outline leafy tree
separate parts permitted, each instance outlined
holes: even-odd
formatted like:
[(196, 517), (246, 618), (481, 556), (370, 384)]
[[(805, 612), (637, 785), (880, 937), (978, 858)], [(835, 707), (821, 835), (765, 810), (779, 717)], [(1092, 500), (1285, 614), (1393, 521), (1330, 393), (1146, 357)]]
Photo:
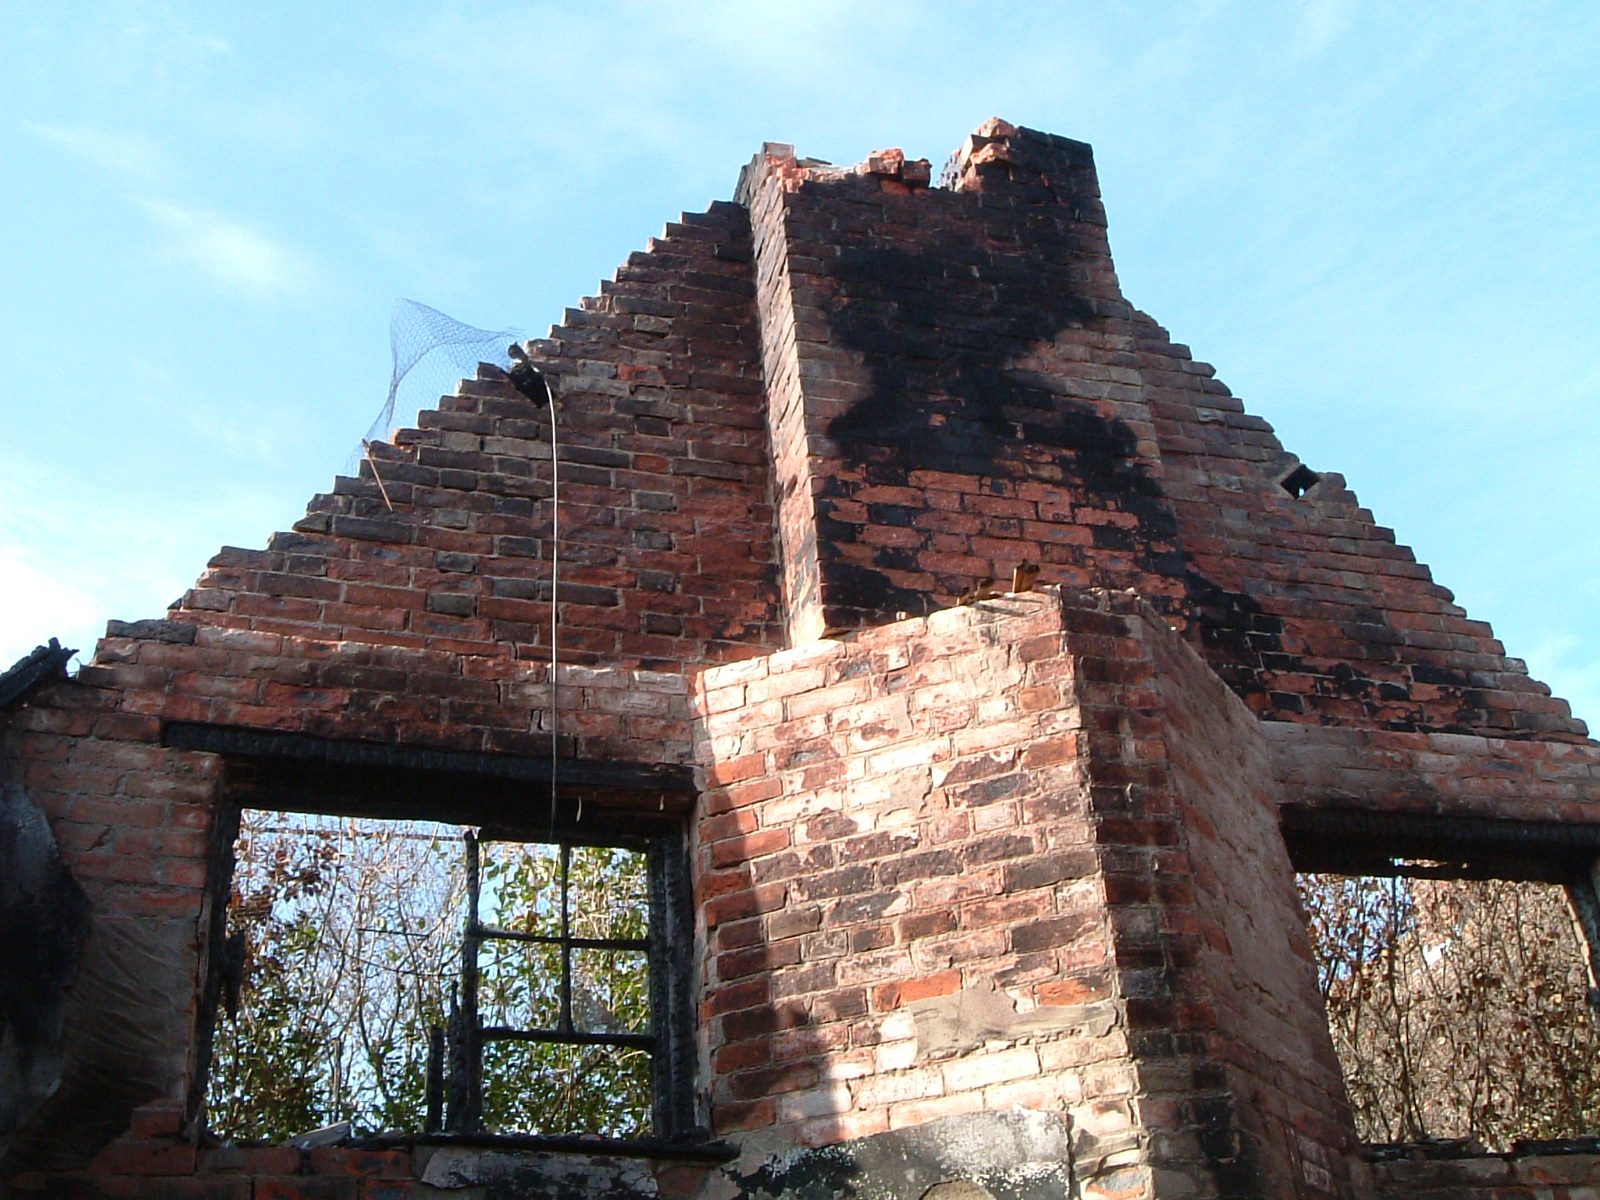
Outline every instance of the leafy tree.
[[(278, 1140), (327, 1124), (349, 1120), (362, 1132), (423, 1129), (429, 1026), (446, 1024), (459, 979), (466, 889), (461, 829), (445, 826), (246, 811), (242, 822), (228, 923), (247, 947), (238, 1013), (220, 1019), (213, 1054), (209, 1115), (212, 1131), (229, 1138)], [(648, 1050), (632, 1047), (488, 1041), (484, 1051), (485, 1125), (492, 1131), (640, 1136), (649, 1132), (651, 1081)], [(649, 929), (645, 856), (619, 847), (574, 847), (567, 857), (567, 933), (576, 938), (643, 939)], [(560, 947), (491, 938), (479, 960), (481, 1023), (524, 1028), (560, 1027)], [(483, 866), (483, 921), (551, 936), (561, 932), (561, 851), (536, 843), (488, 843)], [(573, 950), (570, 970), (572, 1027), (584, 1033), (644, 1033), (650, 1026), (647, 955), (641, 950)]]

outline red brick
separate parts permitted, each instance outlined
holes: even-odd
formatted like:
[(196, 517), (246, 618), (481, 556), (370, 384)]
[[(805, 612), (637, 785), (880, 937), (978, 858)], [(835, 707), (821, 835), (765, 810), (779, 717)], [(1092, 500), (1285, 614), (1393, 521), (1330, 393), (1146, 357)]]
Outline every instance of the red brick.
[(319, 1175), (344, 1175), (388, 1179), (408, 1178), (412, 1172), (411, 1153), (404, 1150), (359, 1150), (329, 1147), (313, 1147), (308, 1154), (310, 1169)]
[(711, 848), (712, 862), (715, 867), (725, 867), (777, 851), (787, 847), (791, 840), (789, 832), (783, 829), (775, 829), (738, 836), (714, 843)]
[(704, 906), (705, 919), (708, 927), (714, 927), (724, 922), (758, 915), (776, 910), (783, 905), (788, 895), (788, 885), (780, 882), (761, 885), (710, 900)]
[(729, 1077), (728, 1084), (732, 1097), (737, 1100), (753, 1100), (815, 1086), (820, 1078), (819, 1068), (815, 1063), (802, 1062), (782, 1064), (743, 1072)]
[(360, 1185), (356, 1179), (309, 1176), (257, 1177), (254, 1181), (253, 1200), (359, 1200)]
[(751, 1101), (719, 1103), (713, 1106), (713, 1129), (719, 1134), (724, 1135), (771, 1126), (776, 1121), (776, 1104), (772, 1099), (764, 1098)]
[(725, 980), (734, 979), (757, 972), (794, 964), (800, 961), (801, 951), (800, 944), (795, 940), (771, 945), (761, 945), (718, 955), (715, 961), (719, 979)]
[(127, 1135), (132, 1139), (148, 1139), (177, 1136), (181, 1130), (184, 1113), (182, 1105), (172, 1102), (155, 1102), (143, 1106), (135, 1111)]
[(193, 1144), (172, 1140), (117, 1141), (101, 1151), (94, 1159), (93, 1170), (114, 1174), (164, 1176), (193, 1174), (197, 1163), (197, 1151)]

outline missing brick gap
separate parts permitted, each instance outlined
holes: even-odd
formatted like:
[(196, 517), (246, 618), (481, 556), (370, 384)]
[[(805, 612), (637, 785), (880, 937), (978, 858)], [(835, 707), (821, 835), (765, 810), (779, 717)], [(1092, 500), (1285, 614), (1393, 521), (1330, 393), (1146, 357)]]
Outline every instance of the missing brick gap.
[(1291, 496), (1297, 499), (1301, 498), (1321, 480), (1321, 476), (1303, 464), (1298, 464), (1289, 473), (1280, 478), (1279, 486)]

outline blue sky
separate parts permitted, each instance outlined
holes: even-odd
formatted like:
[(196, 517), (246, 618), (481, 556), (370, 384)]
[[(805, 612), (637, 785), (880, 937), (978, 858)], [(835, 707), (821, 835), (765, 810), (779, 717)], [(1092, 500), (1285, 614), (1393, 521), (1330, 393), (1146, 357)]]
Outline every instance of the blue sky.
[(1600, 721), (1600, 470), (1600, 221), (1600, 6), (1584, 3), (1401, 4), (1345, 0), (1172, 3), (494, 3), (197, 3), (85, 0), (70, 6), (9, 6), (0, 70), (0, 663), (54, 634), (87, 651), (107, 620), (160, 615), (221, 544), (259, 546), (331, 484), (386, 397), (390, 304), (411, 296), (475, 325), (539, 334), (670, 219), (731, 195), (739, 168), (768, 139), (841, 164), (893, 145), (938, 164), (991, 114), (1094, 144), (1124, 292), (1206, 361), (1313, 469), (1342, 471), (1368, 507), (1585, 718)]

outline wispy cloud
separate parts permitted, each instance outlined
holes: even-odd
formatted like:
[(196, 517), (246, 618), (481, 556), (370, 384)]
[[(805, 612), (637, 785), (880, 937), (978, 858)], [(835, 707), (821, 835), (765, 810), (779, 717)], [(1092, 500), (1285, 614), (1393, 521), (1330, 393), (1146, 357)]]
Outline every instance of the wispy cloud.
[(87, 128), (23, 122), (23, 126), (28, 132), (105, 171), (125, 177), (149, 181), (167, 178), (171, 173), (171, 165), (161, 150), (147, 138), (136, 134), (118, 134)]
[(123, 15), (119, 23), (106, 22), (99, 55), (109, 71), (140, 88), (164, 88), (207, 61), (233, 54), (233, 48), (226, 38), (208, 31), (194, 28), (172, 11), (172, 6), (166, 2), (146, 3), (142, 0), (128, 0), (122, 5)]
[(1302, 10), (1298, 49), (1305, 55), (1314, 56), (1328, 49), (1350, 26), (1355, 15), (1348, 0), (1307, 0)]
[[(194, 266), (227, 290), (257, 297), (275, 297), (304, 291), (316, 274), (313, 262), (301, 252), (238, 220), (200, 206), (181, 204), (164, 198), (131, 196), (132, 201), (165, 235), (164, 252), (168, 258)], [(160, 147), (142, 135), (110, 133), (92, 128), (23, 122), (26, 131), (127, 184), (155, 185), (162, 191), (177, 171)]]
[(317, 273), (311, 260), (300, 252), (239, 221), (208, 210), (154, 199), (141, 199), (136, 202), (167, 235), (166, 251), (171, 257), (199, 268), (224, 288), (256, 296), (270, 297), (298, 293), (309, 286)]

